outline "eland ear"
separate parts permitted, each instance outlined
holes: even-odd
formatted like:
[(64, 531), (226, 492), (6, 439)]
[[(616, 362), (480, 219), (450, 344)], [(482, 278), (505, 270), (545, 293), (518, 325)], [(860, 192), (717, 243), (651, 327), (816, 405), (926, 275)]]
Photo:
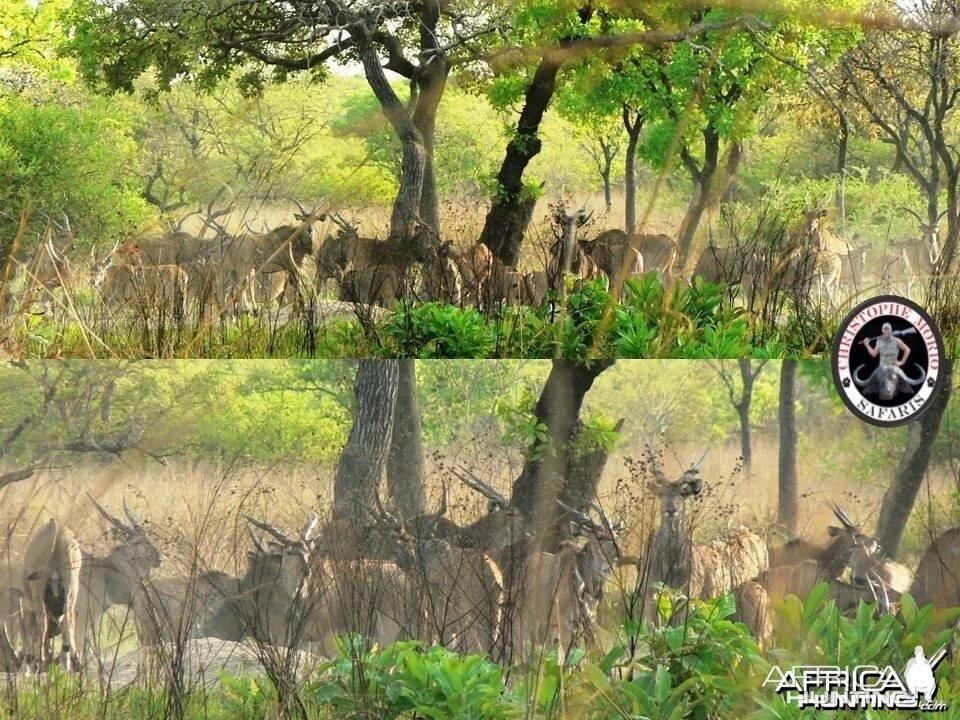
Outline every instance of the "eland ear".
[(576, 537), (581, 537), (584, 533), (583, 529), (580, 524), (574, 521), (569, 521), (569, 532), (571, 536)]
[(690, 490), (685, 494), (693, 495), (697, 495), (701, 492), (703, 485), (703, 480), (699, 477), (690, 481), (687, 485)]
[(836, 526), (831, 525), (827, 527), (828, 536), (835, 537), (841, 533), (842, 529)]

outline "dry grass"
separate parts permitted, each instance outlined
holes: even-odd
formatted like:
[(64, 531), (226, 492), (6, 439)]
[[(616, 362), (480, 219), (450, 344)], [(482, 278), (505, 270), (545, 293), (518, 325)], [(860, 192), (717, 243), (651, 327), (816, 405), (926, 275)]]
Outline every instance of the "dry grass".
[[(248, 514), (263, 518), (293, 533), (315, 512), (327, 519), (332, 502), (333, 468), (288, 464), (235, 466), (177, 460), (163, 466), (145, 459), (138, 465), (123, 463), (46, 471), (27, 481), (0, 489), (0, 528), (10, 529), (0, 540), (0, 555), (18, 556), (25, 539), (36, 525), (53, 516), (70, 526), (84, 542), (104, 547), (103, 524), (85, 493), (92, 493), (105, 506), (119, 512), (125, 499), (146, 524), (166, 555), (173, 560), (182, 549), (200, 546), (208, 568), (235, 571), (238, 547), (246, 547), (249, 541), (241, 515)], [(760, 436), (753, 441), (753, 473), (741, 470), (739, 443), (712, 446), (703, 469), (704, 492), (690, 502), (691, 523), (697, 542), (711, 539), (742, 525), (763, 533), (775, 524), (778, 499), (776, 441)], [(889, 479), (885, 475), (868, 484), (842, 476), (825, 477), (816, 447), (799, 457), (798, 476), (800, 498), (799, 535), (826, 541), (826, 526), (836, 523), (828, 504), (836, 501), (856, 520), (872, 530)], [(444, 482), (450, 487), (450, 518), (463, 526), (486, 512), (486, 500), (436, 468), (439, 463), (468, 466), (505, 495), (522, 464), (517, 455), (452, 449), (447, 453), (428, 456), (428, 504), (433, 510), (438, 506)], [(644, 458), (644, 447), (640, 443), (613, 451), (599, 486), (598, 497), (608, 513), (631, 520), (625, 548), (631, 554), (639, 553), (648, 532), (659, 523), (657, 500), (645, 492), (643, 472), (631, 471), (631, 461)], [(956, 480), (949, 468), (934, 466), (917, 502), (945, 525), (950, 520), (942, 514), (956, 490)], [(663, 465), (668, 476), (678, 475), (703, 452), (703, 444), (675, 443), (664, 454)]]

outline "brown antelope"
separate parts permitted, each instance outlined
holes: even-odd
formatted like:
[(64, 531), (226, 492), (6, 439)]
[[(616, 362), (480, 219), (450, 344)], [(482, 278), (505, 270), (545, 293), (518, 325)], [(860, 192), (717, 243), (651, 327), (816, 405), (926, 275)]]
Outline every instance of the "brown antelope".
[(838, 239), (824, 226), (825, 211), (820, 211), (814, 214), (809, 212), (807, 216), (809, 224), (809, 236), (814, 244), (809, 250), (812, 254), (812, 265), (818, 289), (818, 302), (823, 302), (825, 298), (827, 303), (833, 305), (839, 298), (839, 286), (842, 270), (842, 259), (839, 254), (830, 249), (831, 244), (836, 245)]
[(452, 247), (448, 241), (439, 245), (432, 245), (428, 251), (429, 259), (423, 263), (422, 272), (423, 291), (424, 299), (430, 301), (441, 301), (459, 306), (463, 299), (463, 283), (461, 274), (458, 266), (451, 254)]
[(377, 238), (360, 237), (357, 227), (347, 221), (337, 213), (324, 214), (317, 217), (321, 221), (329, 220), (339, 229), (336, 233), (325, 238), (317, 254), (317, 283), (319, 287), (326, 289), (327, 280), (333, 279), (337, 284), (342, 283), (345, 274), (350, 271), (364, 268), (376, 262), (379, 247), (384, 241)]
[[(21, 567), (13, 565), (6, 561), (0, 565), (0, 631), (8, 644), (12, 646), (17, 644), (19, 638), (21, 626), (21, 599), (23, 594), (22, 581), (23, 573)], [(3, 651), (0, 649), (0, 669), (3, 665)]]
[(404, 290), (407, 284), (406, 273), (398, 266), (383, 264), (376, 264), (357, 269), (348, 270), (342, 278), (340, 293), (340, 299), (346, 302), (377, 306), (392, 310), (396, 307), (398, 299), (404, 296)]
[(77, 622), (77, 604), (80, 591), (83, 556), (79, 544), (70, 530), (52, 518), (29, 538), (24, 555), (21, 608), (24, 651), (23, 662), (27, 674), (37, 672), (51, 662), (52, 638), (56, 627), (62, 638), (60, 662), (68, 670), (77, 669), (79, 656)]
[(925, 552), (918, 567), (909, 591), (919, 607), (932, 603), (939, 609), (952, 608), (960, 605), (960, 528), (951, 528), (935, 539)]
[(674, 239), (664, 234), (639, 233), (630, 238), (630, 245), (642, 255), (645, 272), (655, 270), (662, 283), (666, 282), (674, 277), (678, 270), (681, 259), (679, 249)]
[[(620, 563), (619, 536), (624, 528), (622, 523), (611, 523), (599, 506), (592, 506), (602, 519), (598, 523), (587, 515), (558, 502), (561, 509), (574, 519), (569, 524), (570, 539), (562, 541), (555, 552), (536, 551), (528, 554), (520, 576), (517, 608), (513, 620), (513, 640), (515, 645), (548, 648), (556, 647), (560, 663), (580, 633), (592, 644), (596, 638), (596, 613), (604, 592), (604, 585), (613, 568)], [(584, 543), (578, 547), (575, 538), (584, 538)]]
[(479, 242), (466, 250), (451, 247), (449, 253), (459, 270), (462, 285), (461, 298), (464, 305), (471, 305), (483, 309), (484, 303), (488, 298), (488, 286), (491, 280), (495, 261), (494, 257), (486, 245)]
[(941, 250), (939, 239), (940, 224), (948, 209), (941, 212), (934, 223), (907, 207), (901, 206), (901, 209), (913, 215), (917, 221), (921, 237), (890, 241), (895, 250), (895, 260), (891, 268), (894, 281), (901, 283), (908, 294), (912, 294), (918, 281), (922, 282), (933, 275), (939, 262)]
[(66, 214), (64, 213), (62, 222), (55, 221), (50, 215), (42, 214), (47, 222), (47, 227), (39, 244), (31, 259), (24, 266), (28, 288), (38, 291), (41, 295), (39, 302), (46, 311), (53, 307), (52, 292), (58, 288), (70, 288), (74, 275), (68, 253), (75, 250), (75, 238)]
[(545, 303), (548, 297), (550, 288), (549, 281), (546, 271), (529, 271), (522, 276), (522, 299), (521, 304), (533, 307), (540, 307)]
[[(600, 276), (600, 269), (578, 240), (578, 232), (589, 220), (593, 213), (587, 214), (583, 208), (571, 215), (566, 213), (562, 203), (556, 210), (554, 219), (560, 230), (560, 235), (550, 249), (547, 270), (547, 276), (550, 289), (558, 294), (565, 295), (566, 287), (565, 278), (572, 274), (580, 280), (591, 280)], [(521, 284), (517, 273), (518, 280), (517, 285)]]
[(169, 313), (181, 318), (184, 311), (189, 278), (185, 270), (178, 265), (151, 265), (146, 253), (137, 241), (117, 246), (95, 272), (93, 286), (99, 289), (102, 300), (108, 307), (122, 309), (135, 309), (139, 311)]
[(858, 236), (854, 235), (852, 244), (848, 244), (846, 253), (841, 253), (842, 267), (839, 283), (840, 287), (849, 289), (855, 296), (865, 291), (867, 278), (866, 271), (866, 257), (869, 250), (869, 245), (858, 242)]
[(523, 275), (515, 268), (505, 265), (499, 259), (494, 258), (491, 272), (486, 287), (486, 297), (484, 301), (484, 308), (490, 308), (500, 304), (511, 306), (521, 305), (524, 295)]
[(138, 589), (152, 570), (160, 565), (160, 554), (148, 539), (141, 523), (124, 503), (128, 524), (108, 512), (94, 500), (98, 512), (111, 523), (115, 545), (106, 556), (97, 556), (82, 550), (70, 531), (52, 519), (32, 536), (24, 555), (22, 607), (25, 663), (29, 669), (49, 661), (49, 639), (58, 629), (63, 639), (62, 661), (72, 668), (83, 658), (88, 633), (97, 633), (105, 611), (116, 605), (133, 606)]
[(820, 209), (805, 212), (802, 218), (788, 231), (788, 247), (773, 267), (767, 282), (769, 287), (790, 287), (800, 296), (811, 295), (815, 286), (818, 303), (834, 304), (839, 298), (839, 283), (843, 265), (841, 256), (829, 249), (828, 239), (835, 238), (823, 225), (828, 211)]
[(336, 638), (347, 633), (359, 633), (382, 645), (395, 641), (403, 636), (417, 637), (423, 627), (422, 615), (411, 578), (395, 563), (352, 556), (347, 558), (332, 557), (325, 553), (321, 537), (316, 534), (318, 523), (315, 515), (296, 539), (291, 539), (271, 524), (247, 517), (249, 521), (275, 538), (279, 552), (288, 553), (290, 560), (276, 577), (277, 588), (283, 588), (283, 593), (277, 596), (277, 606), (286, 613), (286, 624), (295, 630), (287, 633), (302, 641), (319, 644), (323, 653), (334, 649)]
[(388, 554), (420, 589), (429, 639), (461, 652), (490, 652), (497, 642), (502, 626), (502, 611), (504, 603), (504, 582), (500, 568), (491, 556), (482, 550), (464, 548), (435, 536), (435, 529), (424, 528), (422, 537), (411, 534), (404, 523), (383, 507), (378, 498), (375, 516), (378, 528), (385, 530), (392, 541), (387, 544)]
[(299, 293), (302, 281), (302, 268), (305, 258), (313, 255), (314, 243), (313, 223), (320, 217), (317, 210), (308, 211), (295, 201), (300, 212), (293, 213), (298, 224), (280, 226), (265, 233), (247, 232), (229, 240), (223, 249), (222, 258), (224, 285), (238, 310), (256, 312), (259, 304), (282, 300), (287, 288)]
[[(254, 548), (247, 552), (247, 568), (244, 575), (236, 578), (219, 574), (204, 574), (197, 603), (202, 615), (196, 622), (196, 635), (239, 642), (248, 637), (260, 643), (282, 646), (295, 646), (310, 639), (307, 624), (312, 608), (305, 593), (308, 566), (303, 544), (311, 539), (315, 523), (304, 528), (302, 541), (295, 542), (265, 523), (249, 518), (247, 519), (261, 528), (270, 527), (284, 542), (266, 544), (251, 532)], [(189, 618), (177, 626), (180, 630), (191, 625)]]
[(503, 553), (516, 543), (528, 541), (532, 536), (526, 520), (518, 509), (513, 506), (507, 498), (465, 468), (451, 469), (453, 475), (470, 488), (488, 499), (487, 513), (473, 523), (462, 527), (446, 520), (443, 516), (447, 500), (442, 501), (440, 515), (437, 525), (437, 536), (469, 549), (480, 549), (492, 555), (500, 567), (504, 565), (500, 558)]
[[(697, 462), (672, 481), (667, 478), (653, 449), (648, 447), (653, 473), (652, 492), (659, 498), (661, 520), (659, 528), (651, 537), (648, 544), (649, 568), (646, 581), (648, 589), (657, 583), (680, 590), (691, 598), (710, 599), (729, 591), (737, 591), (744, 583), (751, 582), (767, 568), (769, 560), (766, 543), (757, 535), (743, 526), (731, 531), (721, 538), (704, 544), (694, 544), (687, 526), (685, 505), (688, 498), (699, 495), (703, 486), (700, 471), (706, 458), (706, 450)], [(648, 619), (654, 619), (658, 602), (655, 598), (647, 606)], [(754, 605), (763, 602), (754, 591), (751, 596)], [(763, 614), (754, 613), (753, 621), (765, 622)], [(765, 632), (762, 628), (752, 627), (758, 636)]]
[(721, 247), (709, 244), (701, 252), (693, 271), (693, 275), (711, 283), (717, 283), (742, 288), (747, 297), (752, 296), (755, 280), (760, 270), (761, 262), (756, 252), (749, 248), (742, 248), (735, 245)]
[[(804, 599), (817, 584), (825, 582), (830, 585), (830, 596), (835, 599), (840, 610), (848, 613), (856, 610), (861, 599), (878, 602), (881, 612), (890, 612), (891, 596), (896, 600), (910, 585), (912, 575), (906, 567), (885, 557), (877, 540), (862, 533), (841, 508), (832, 504), (832, 510), (842, 526), (829, 526), (828, 531), (833, 540), (825, 549), (803, 541), (793, 541), (784, 548), (773, 553), (771, 567), (757, 579), (765, 588), (771, 600), (778, 600), (790, 593)], [(852, 584), (838, 580), (848, 566), (851, 570)]]
[(601, 233), (593, 240), (581, 240), (580, 243), (594, 263), (607, 278), (611, 289), (617, 280), (621, 276), (625, 279), (642, 276), (644, 271), (644, 259), (641, 253), (635, 248), (631, 246), (629, 236), (621, 230), (608, 230)]

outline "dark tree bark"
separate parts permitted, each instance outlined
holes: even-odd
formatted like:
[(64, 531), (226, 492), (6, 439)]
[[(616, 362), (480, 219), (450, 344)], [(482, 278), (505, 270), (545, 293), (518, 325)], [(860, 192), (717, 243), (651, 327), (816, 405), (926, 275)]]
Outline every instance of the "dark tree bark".
[(588, 146), (588, 151), (592, 157), (603, 182), (605, 209), (608, 213), (612, 206), (612, 184), (611, 180), (613, 163), (622, 146), (618, 140), (605, 137), (599, 133), (594, 137), (598, 147)]
[(435, 52), (427, 62), (422, 63), (415, 73), (413, 80), (417, 93), (412, 119), (421, 134), (425, 151), (425, 163), (420, 206), (420, 218), (438, 241), (440, 228), (439, 201), (434, 153), (435, 143), (435, 128), (438, 109), (445, 90), (450, 67), (445, 57), (439, 51), (437, 29), (440, 13), (439, 3), (432, 2), (422, 5), (420, 29), (420, 45), (421, 53)]
[(941, 381), (943, 385), (929, 407), (920, 418), (909, 426), (907, 445), (892, 482), (885, 494), (877, 527), (877, 537), (885, 552), (891, 557), (896, 557), (907, 520), (915, 502), (918, 491), (926, 476), (934, 443), (938, 435), (942, 421), (952, 393), (953, 375), (953, 362), (947, 359), (942, 366)]
[(388, 495), (401, 517), (410, 518), (422, 515), (425, 511), (425, 476), (421, 421), (417, 396), (415, 359), (404, 359), (399, 361), (399, 375), (392, 438), (386, 467)]
[(696, 264), (697, 259), (692, 253), (695, 237), (704, 215), (715, 210), (724, 196), (729, 192), (737, 177), (741, 157), (742, 147), (739, 143), (730, 143), (725, 163), (720, 163), (720, 136), (711, 126), (702, 131), (704, 142), (704, 158), (702, 167), (686, 147), (681, 150), (681, 158), (689, 171), (694, 185), (694, 191), (678, 231), (677, 243), (684, 270), (691, 273)]
[[(586, 512), (591, 502), (595, 502), (597, 495), (597, 488), (609, 458), (609, 449), (598, 445), (572, 458), (568, 464), (567, 472), (558, 498), (567, 505), (575, 509)], [(578, 422), (573, 433), (571, 444), (575, 446), (582, 442), (582, 423)], [(615, 427), (615, 431), (619, 434), (626, 419), (620, 418)]]
[[(501, 262), (512, 267), (516, 266), (525, 231), (530, 221), (536, 201), (535, 194), (524, 192), (523, 175), (530, 161), (540, 152), (542, 145), (539, 135), (540, 124), (557, 88), (557, 75), (569, 56), (564, 50), (571, 44), (573, 38), (565, 38), (559, 44), (559, 48), (544, 51), (525, 95), (525, 99), (513, 138), (508, 143), (505, 156), (498, 173), (496, 195), (486, 217), (480, 239)], [(592, 8), (584, 7), (578, 13), (582, 23), (588, 22), (593, 14)]]
[(378, 100), (383, 112), (401, 143), (402, 153), (400, 187), (391, 212), (390, 239), (406, 249), (411, 260), (426, 258), (426, 252), (421, 248), (414, 247), (415, 225), (419, 217), (427, 154), (422, 133), (390, 84), (373, 43), (369, 29), (361, 22), (352, 26), (351, 33), (356, 43), (367, 81)]
[(797, 454), (797, 442), (795, 392), (797, 361), (793, 359), (786, 359), (781, 362), (778, 416), (779, 426), (778, 489), (778, 523), (785, 527), (792, 537), (796, 536), (798, 515)]
[(623, 108), (623, 122), (628, 138), (626, 146), (625, 167), (625, 230), (628, 235), (633, 235), (637, 230), (637, 219), (636, 196), (637, 192), (636, 163), (637, 149), (644, 119), (641, 113), (633, 110), (625, 104)]
[[(536, 441), (520, 474), (514, 482), (512, 490), (512, 502), (537, 530), (548, 531), (554, 526), (558, 514), (556, 502), (570, 474), (572, 441), (575, 437), (581, 407), (585, 397), (595, 380), (613, 361), (576, 362), (568, 360), (554, 360), (552, 367), (535, 409), (535, 419), (547, 429), (545, 437)], [(572, 492), (568, 487), (566, 493)]]
[(727, 372), (722, 361), (714, 367), (727, 389), (729, 401), (737, 413), (740, 425), (741, 443), (741, 455), (745, 471), (749, 475), (752, 468), (752, 449), (750, 419), (753, 387), (757, 378), (767, 362), (761, 360), (754, 369), (750, 360), (745, 357), (738, 360), (740, 380), (739, 395), (734, 380)]
[(359, 363), (355, 383), (354, 422), (346, 445), (341, 453), (334, 481), (334, 519), (361, 527), (370, 524), (365, 508), (374, 508), (379, 486), (384, 473), (393, 435), (394, 419), (399, 382), (399, 362), (395, 360), (366, 360)]

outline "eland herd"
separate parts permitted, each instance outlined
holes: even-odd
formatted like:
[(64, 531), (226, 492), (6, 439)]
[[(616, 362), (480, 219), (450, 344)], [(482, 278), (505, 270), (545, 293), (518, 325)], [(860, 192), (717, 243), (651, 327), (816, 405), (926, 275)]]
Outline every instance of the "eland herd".
[[(354, 632), (382, 644), (409, 637), (503, 660), (530, 649), (557, 649), (561, 657), (577, 642), (600, 643), (598, 615), (613, 577), (633, 570), (647, 623), (668, 622), (657, 596), (670, 588), (691, 599), (711, 599), (732, 591), (738, 602), (737, 619), (745, 622), (762, 644), (772, 641), (771, 606), (789, 595), (804, 597), (823, 582), (842, 613), (856, 612), (861, 601), (875, 603), (876, 613), (896, 613), (900, 594), (909, 591), (920, 605), (960, 606), (960, 531), (952, 529), (934, 541), (915, 573), (886, 557), (876, 538), (870, 537), (836, 504), (831, 508), (840, 525), (828, 527), (831, 541), (826, 547), (800, 538), (774, 547), (743, 526), (705, 544), (692, 541), (686, 502), (702, 493), (704, 456), (674, 479), (667, 477), (654, 450), (647, 448), (653, 471), (648, 487), (660, 504), (660, 525), (649, 534), (642, 555), (627, 555), (622, 546), (628, 529), (622, 521), (612, 521), (596, 502), (584, 512), (558, 502), (556, 515), (564, 521), (558, 538), (536, 532), (509, 500), (463, 467), (450, 472), (488, 500), (488, 514), (464, 527), (447, 517), (447, 487), (439, 511), (405, 518), (379, 500), (359, 511), (365, 522), (323, 524), (315, 513), (300, 531), (291, 535), (259, 517), (244, 516), (250, 538), (245, 571), (236, 575), (214, 570), (179, 577), (157, 572), (165, 562), (141, 521), (124, 503), (125, 520), (114, 516), (91, 497), (98, 512), (109, 524), (113, 547), (104, 555), (85, 551), (69, 527), (54, 519), (36, 528), (22, 549), (22, 567), (7, 564), (0, 578), (0, 670), (33, 674), (56, 662), (69, 670), (84, 666), (104, 614), (112, 607), (123, 606), (132, 614), (140, 646), (152, 652), (167, 644), (207, 637), (329, 652), (339, 636)], [(53, 640), (60, 636), (60, 652), (53, 653)]]
[[(591, 238), (583, 237), (591, 216), (583, 209), (570, 214), (560, 202), (552, 212), (555, 240), (549, 248), (544, 269), (523, 270), (504, 264), (481, 242), (465, 248), (432, 241), (418, 254), (392, 240), (361, 236), (356, 226), (336, 213), (306, 208), (295, 201), (294, 223), (255, 233), (247, 224), (240, 232), (231, 232), (221, 220), (231, 209), (191, 213), (202, 217), (202, 230), (196, 235), (181, 230), (186, 217), (170, 233), (124, 241), (102, 255), (94, 248), (87, 262), (77, 256), (78, 243), (67, 216), (58, 221), (47, 215), (48, 229), (32, 260), (21, 265), (32, 297), (51, 305), (56, 288), (75, 289), (84, 278), (111, 312), (137, 311), (146, 316), (181, 318), (188, 308), (202, 315), (256, 313), (274, 303), (301, 313), (308, 298), (328, 297), (332, 281), (342, 302), (393, 308), (399, 299), (437, 300), (484, 309), (502, 304), (537, 306), (566, 291), (571, 275), (579, 282), (601, 277), (622, 296), (626, 279), (654, 271), (664, 283), (695, 278), (723, 283), (748, 297), (781, 289), (836, 307), (844, 294), (854, 298), (871, 287), (896, 287), (911, 293), (916, 283), (934, 274), (939, 256), (938, 231), (921, 222), (921, 239), (887, 242), (881, 257), (867, 262), (868, 245), (841, 239), (825, 226), (826, 210), (810, 210), (772, 247), (716, 246), (709, 242), (694, 261), (684, 257), (675, 241), (667, 235), (606, 230)], [(330, 223), (331, 230), (321, 239), (316, 223)]]

